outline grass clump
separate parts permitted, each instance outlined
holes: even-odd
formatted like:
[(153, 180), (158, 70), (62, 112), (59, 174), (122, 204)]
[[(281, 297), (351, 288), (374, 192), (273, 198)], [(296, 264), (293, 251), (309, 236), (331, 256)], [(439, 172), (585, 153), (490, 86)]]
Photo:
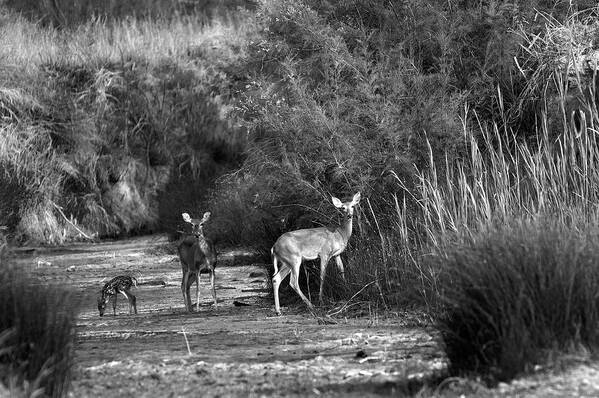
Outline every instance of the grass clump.
[(599, 260), (599, 237), (595, 226), (582, 232), (550, 220), (514, 222), (509, 225), (496, 226), (480, 232), (470, 239), (454, 242), (446, 247), (438, 265), (440, 272), (439, 282), (444, 310), (438, 318), (453, 371), (459, 373), (476, 372), (496, 381), (508, 380), (517, 375), (549, 360), (558, 352), (580, 353), (581, 348), (595, 352), (599, 346), (598, 313), (599, 270), (596, 266)]
[(64, 396), (69, 389), (73, 357), (73, 345), (75, 333), (75, 320), (77, 305), (74, 301), (73, 293), (61, 287), (43, 284), (9, 263), (4, 254), (0, 258), (0, 381), (9, 391), (11, 395), (36, 396), (41, 395), (55, 397)]

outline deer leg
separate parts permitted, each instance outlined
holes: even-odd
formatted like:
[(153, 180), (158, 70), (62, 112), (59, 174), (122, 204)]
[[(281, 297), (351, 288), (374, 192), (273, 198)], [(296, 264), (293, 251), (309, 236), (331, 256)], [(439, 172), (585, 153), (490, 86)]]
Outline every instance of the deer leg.
[(319, 298), (319, 302), (321, 306), (323, 303), (323, 293), (324, 281), (326, 274), (326, 269), (329, 259), (329, 257), (325, 255), (321, 254), (320, 259), (321, 259), (320, 274), (320, 279)]
[(278, 273), (278, 267), (277, 265), (278, 261), (276, 255), (275, 256), (274, 251), (271, 250), (272, 256), (273, 265), (274, 271), (273, 276)]
[(184, 272), (183, 275), (181, 286), (183, 296), (184, 300), (184, 303), (188, 312), (190, 311), (190, 307), (189, 288), (188, 284), (189, 276), (189, 272)]
[(191, 287), (196, 280), (196, 276), (194, 272), (190, 272), (186, 285), (187, 303), (189, 310), (187, 311), (192, 312), (193, 312), (193, 304), (192, 302), (190, 293)]
[(279, 288), (281, 281), (290, 273), (290, 269), (284, 262), (279, 270), (276, 265), (276, 257), (273, 261), (275, 267), (276, 273), (274, 274), (272, 279), (274, 299), (275, 301), (275, 311), (277, 315), (281, 315), (280, 307), (279, 302)]
[(336, 263), (339, 271), (345, 283), (346, 281), (347, 283), (345, 275), (344, 266), (341, 258), (338, 254), (335, 258)]
[(196, 292), (196, 311), (198, 311), (199, 313), (200, 307), (200, 271), (199, 268), (196, 274), (196, 281), (197, 285)]
[(214, 302), (214, 306), (216, 307), (217, 305), (217, 301), (215, 289), (215, 271), (213, 268), (210, 273), (211, 281), (211, 285)]
[(114, 294), (113, 297), (114, 301), (113, 299), (113, 315), (116, 316), (116, 314), (117, 298), (118, 294)]
[(298, 278), (299, 268), (301, 265), (301, 258), (297, 260), (294, 266), (290, 267), (291, 269), (290, 284), (293, 289), (297, 292), (300, 297), (308, 307), (312, 310), (313, 306), (312, 304), (306, 297), (301, 290), (298, 282)]
[(311, 293), (309, 276), (308, 271), (306, 266), (303, 267), (303, 268), (306, 280), (306, 283), (308, 291), (308, 298), (310, 302), (311, 300)]

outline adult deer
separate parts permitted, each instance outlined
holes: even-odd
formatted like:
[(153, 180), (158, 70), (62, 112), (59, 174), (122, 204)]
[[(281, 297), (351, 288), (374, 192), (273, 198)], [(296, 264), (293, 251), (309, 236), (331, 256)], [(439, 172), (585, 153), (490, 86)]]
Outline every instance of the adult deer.
[[(281, 315), (279, 300), (279, 284), (290, 273), (290, 284), (307, 306), (312, 309), (313, 305), (302, 292), (298, 282), (299, 270), (303, 260), (312, 260), (320, 257), (320, 280), (319, 301), (322, 305), (323, 291), (323, 282), (325, 277), (327, 264), (333, 256), (344, 280), (345, 276), (343, 264), (340, 255), (345, 249), (352, 233), (352, 223), (354, 207), (359, 203), (361, 195), (359, 191), (353, 197), (352, 201), (343, 203), (337, 197), (332, 197), (332, 203), (338, 208), (344, 209), (345, 220), (340, 227), (323, 227), (297, 230), (285, 233), (277, 240), (271, 250), (274, 269), (274, 275), (272, 279), (276, 314)], [(280, 268), (277, 267), (280, 262)]]
[(192, 305), (190, 295), (190, 288), (194, 281), (198, 284), (196, 292), (197, 300), (197, 309), (199, 312), (200, 282), (200, 273), (210, 273), (211, 281), (211, 287), (215, 307), (217, 304), (215, 289), (215, 271), (217, 256), (216, 250), (213, 243), (203, 235), (203, 224), (207, 222), (211, 216), (211, 212), (206, 212), (201, 220), (191, 218), (188, 213), (182, 213), (182, 217), (184, 221), (192, 225), (192, 231), (193, 237), (184, 239), (180, 243), (178, 247), (178, 252), (182, 267), (183, 275), (181, 287), (186, 308), (188, 312), (192, 312)]

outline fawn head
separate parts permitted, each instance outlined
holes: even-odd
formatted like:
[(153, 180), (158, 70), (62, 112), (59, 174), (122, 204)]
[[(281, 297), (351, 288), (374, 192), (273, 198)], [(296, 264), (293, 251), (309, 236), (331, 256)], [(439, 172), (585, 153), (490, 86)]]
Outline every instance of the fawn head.
[(102, 317), (104, 314), (107, 304), (109, 300), (110, 296), (106, 295), (105, 295), (101, 293), (100, 296), (97, 301), (98, 303), (98, 308), (100, 317)]
[(332, 203), (338, 208), (344, 209), (343, 210), (345, 214), (348, 219), (352, 218), (353, 216), (354, 207), (360, 202), (361, 196), (360, 191), (353, 196), (352, 201), (346, 202), (342, 202), (338, 198), (334, 197), (332, 197)]

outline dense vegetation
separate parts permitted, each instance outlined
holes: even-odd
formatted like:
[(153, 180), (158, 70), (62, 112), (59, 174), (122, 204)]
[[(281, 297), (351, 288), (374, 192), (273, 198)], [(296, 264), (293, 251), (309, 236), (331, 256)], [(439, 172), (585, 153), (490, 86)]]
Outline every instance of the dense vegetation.
[[(347, 253), (348, 286), (333, 277), (327, 285), (329, 297), (369, 301), (377, 307), (414, 306), (427, 309), (441, 327), (455, 372), (484, 372), (491, 380), (508, 378), (551, 356), (552, 352), (583, 347), (593, 353), (597, 346), (596, 293), (599, 281), (594, 270), (599, 191), (596, 78), (599, 26), (595, 1), (381, 1), (263, 0), (257, 3), (224, 2), (226, 8), (199, 13), (197, 8), (174, 9), (171, 2), (136, 2), (134, 9), (98, 8), (90, 1), (71, 4), (65, 0), (41, 7), (35, 2), (7, 2), (0, 26), (0, 115), (0, 185), (0, 216), (13, 239), (58, 243), (83, 236), (98, 237), (159, 230), (173, 232), (181, 212), (199, 213), (209, 207), (215, 218), (210, 234), (223, 243), (252, 245), (266, 253), (281, 231), (336, 222), (329, 196), (349, 197), (358, 190), (364, 196)], [(16, 10), (38, 19), (37, 23), (15, 15)], [(559, 298), (559, 306), (551, 307), (549, 298)]]
[(58, 397), (65, 396), (69, 386), (73, 362), (73, 344), (77, 304), (72, 293), (64, 288), (44, 285), (41, 281), (35, 280), (26, 273), (10, 262), (6, 248), (2, 241), (3, 236), (0, 230), (0, 396), (29, 397), (39, 396)]

